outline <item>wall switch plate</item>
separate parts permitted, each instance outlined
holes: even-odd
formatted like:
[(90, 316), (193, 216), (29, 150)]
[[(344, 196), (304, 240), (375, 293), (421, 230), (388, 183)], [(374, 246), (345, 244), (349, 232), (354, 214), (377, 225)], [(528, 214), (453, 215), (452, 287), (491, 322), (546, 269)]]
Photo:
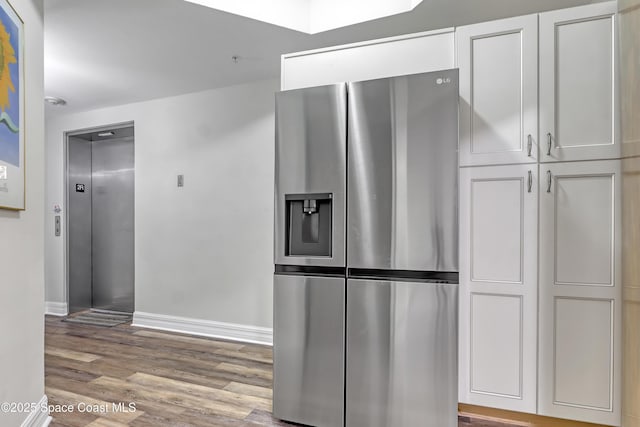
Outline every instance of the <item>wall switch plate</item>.
[(177, 186), (179, 187), (183, 187), (184, 185), (184, 175), (181, 174), (177, 176)]

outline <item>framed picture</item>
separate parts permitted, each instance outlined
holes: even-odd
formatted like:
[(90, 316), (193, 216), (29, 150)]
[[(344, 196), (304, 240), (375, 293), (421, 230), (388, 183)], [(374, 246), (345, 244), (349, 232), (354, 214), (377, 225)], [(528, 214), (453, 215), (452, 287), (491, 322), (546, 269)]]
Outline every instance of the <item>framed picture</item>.
[(23, 48), (23, 22), (7, 0), (0, 0), (0, 208), (15, 210), (25, 210), (25, 167), (24, 88), (23, 63), (24, 59)]

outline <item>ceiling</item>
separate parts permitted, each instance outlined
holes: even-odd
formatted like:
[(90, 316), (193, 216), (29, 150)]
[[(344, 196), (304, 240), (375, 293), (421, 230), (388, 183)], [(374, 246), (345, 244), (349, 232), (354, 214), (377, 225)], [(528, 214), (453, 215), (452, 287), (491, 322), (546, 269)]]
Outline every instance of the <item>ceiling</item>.
[[(270, 0), (266, 2), (262, 0), (185, 0), (190, 2), (284, 27), (306, 33), (313, 34), (410, 11), (424, 0)], [(338, 8), (341, 13), (335, 13)]]
[[(67, 102), (66, 107), (46, 106), (47, 115), (76, 112), (279, 77), (280, 54), (465, 24), (559, 8), (598, 2), (594, 0), (425, 0), (412, 11), (355, 25), (311, 35), (179, 0), (45, 0), (45, 95), (64, 98)], [(233, 55), (238, 57), (237, 63), (232, 60)]]

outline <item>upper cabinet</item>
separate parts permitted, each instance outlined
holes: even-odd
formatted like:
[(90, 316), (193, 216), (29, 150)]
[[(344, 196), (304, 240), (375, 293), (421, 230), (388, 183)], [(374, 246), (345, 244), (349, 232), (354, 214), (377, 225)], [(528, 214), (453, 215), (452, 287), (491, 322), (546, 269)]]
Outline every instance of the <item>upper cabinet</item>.
[(603, 159), (620, 158), (616, 83), (615, 24), (616, 2), (607, 2), (460, 27), (456, 31), (457, 61), (460, 72), (460, 165), (465, 166)]
[(539, 19), (540, 81), (540, 162), (620, 158), (616, 85), (615, 22), (616, 2), (606, 2), (575, 8), (558, 10), (541, 14)]
[(538, 48), (538, 18), (536, 14), (466, 26), (457, 29), (456, 36), (460, 74), (460, 162), (461, 166), (519, 163), (533, 163), (537, 161), (538, 97)]

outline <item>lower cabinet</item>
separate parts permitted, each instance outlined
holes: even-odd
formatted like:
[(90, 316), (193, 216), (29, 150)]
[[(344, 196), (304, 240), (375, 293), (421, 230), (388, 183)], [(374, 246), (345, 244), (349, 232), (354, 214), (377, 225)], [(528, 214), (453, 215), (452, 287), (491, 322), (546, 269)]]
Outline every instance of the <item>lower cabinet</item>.
[(539, 385), (538, 412), (543, 415), (609, 425), (620, 425), (621, 357), (620, 343), (621, 319), (621, 233), (621, 188), (620, 160), (579, 162), (540, 165), (540, 214), (539, 341)]
[(620, 426), (621, 376), (621, 239), (620, 160), (604, 160), (528, 165), (513, 165), (460, 168), (460, 295), (459, 328), (459, 400), (463, 403), (615, 426)]
[(532, 413), (536, 413), (537, 285), (537, 243), (538, 165), (517, 165), (510, 166), (460, 168), (460, 245), (459, 400), (464, 403)]

